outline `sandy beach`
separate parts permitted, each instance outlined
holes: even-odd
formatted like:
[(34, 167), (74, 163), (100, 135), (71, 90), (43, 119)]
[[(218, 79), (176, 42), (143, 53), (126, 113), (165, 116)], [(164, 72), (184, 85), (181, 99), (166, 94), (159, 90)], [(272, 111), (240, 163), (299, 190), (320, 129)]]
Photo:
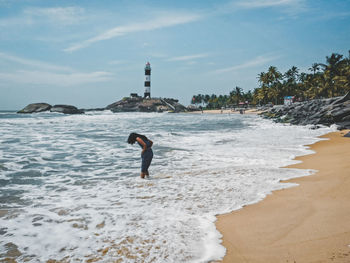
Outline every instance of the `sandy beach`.
[[(205, 114), (240, 114), (240, 112), (239, 110), (223, 109), (225, 110), (216, 109), (214, 110), (209, 110), (197, 111), (189, 112), (191, 113), (200, 114), (204, 113)], [(262, 111), (255, 109), (249, 109), (244, 111), (244, 114), (258, 114), (262, 112)]]
[(223, 262), (262, 262), (266, 263), (281, 262), (316, 262), (350, 262), (350, 138), (342, 136), (349, 131), (341, 131), (328, 134), (322, 137), (330, 140), (319, 141), (309, 147), (317, 153), (295, 158), (303, 162), (289, 167), (303, 169), (313, 169), (319, 171), (312, 175), (287, 181), (298, 184), (298, 186), (274, 192), (262, 201), (256, 204), (247, 206), (240, 210), (227, 214), (218, 216), (217, 228), (223, 235), (223, 244), (227, 249)]

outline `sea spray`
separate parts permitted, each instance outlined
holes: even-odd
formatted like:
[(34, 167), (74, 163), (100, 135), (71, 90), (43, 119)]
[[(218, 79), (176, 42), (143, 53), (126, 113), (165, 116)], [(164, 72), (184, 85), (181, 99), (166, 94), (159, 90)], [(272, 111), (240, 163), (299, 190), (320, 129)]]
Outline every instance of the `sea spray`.
[[(309, 170), (287, 169), (279, 167), (294, 163), (293, 157), (311, 153), (304, 145), (316, 142), (319, 135), (329, 132), (330, 128), (314, 130), (304, 127), (276, 124), (256, 116), (230, 114), (206, 115), (202, 114), (128, 113), (113, 114), (107, 111), (71, 116), (44, 113), (21, 116), (11, 113), (0, 115), (0, 179), (2, 216), (0, 220), (1, 230), (0, 249), (1, 258), (12, 257), (19, 261), (40, 262), (51, 259), (83, 262), (89, 260), (103, 262), (117, 261), (128, 262), (205, 262), (222, 258), (226, 250), (220, 245), (220, 235), (214, 225), (215, 215), (231, 211), (261, 200), (272, 191), (291, 185), (278, 183), (281, 180), (309, 174)], [(140, 179), (140, 147), (128, 145), (126, 140), (130, 132), (138, 132), (146, 135), (154, 141), (154, 159), (150, 168), (151, 179), (147, 180)], [(9, 248), (16, 249), (17, 253), (10, 253)]]

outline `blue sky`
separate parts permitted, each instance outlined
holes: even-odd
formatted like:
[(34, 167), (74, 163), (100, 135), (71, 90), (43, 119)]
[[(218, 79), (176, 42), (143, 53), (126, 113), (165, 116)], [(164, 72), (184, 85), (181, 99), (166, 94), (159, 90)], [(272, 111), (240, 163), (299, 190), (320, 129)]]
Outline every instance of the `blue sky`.
[(144, 94), (144, 66), (148, 60), (152, 66), (151, 96), (178, 98), (183, 104), (188, 105), (193, 94), (228, 94), (236, 85), (247, 91), (258, 87), (257, 75), (273, 65), (283, 72), (295, 65), (305, 72), (314, 62), (322, 62), (333, 52), (347, 55), (350, 48), (350, 0), (244, 0), (222, 1), (204, 0), (152, 1), (102, 0), (98, 1), (32, 0), (0, 0), (0, 110), (18, 110), (32, 102), (46, 102), (52, 104), (71, 104), (80, 108), (103, 107), (135, 92)]

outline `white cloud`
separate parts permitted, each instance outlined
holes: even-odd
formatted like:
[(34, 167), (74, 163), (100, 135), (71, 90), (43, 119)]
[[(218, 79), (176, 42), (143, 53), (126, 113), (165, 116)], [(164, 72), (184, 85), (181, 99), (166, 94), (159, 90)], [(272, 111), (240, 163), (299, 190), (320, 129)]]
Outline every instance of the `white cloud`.
[(15, 72), (0, 73), (0, 80), (3, 82), (8, 82), (20, 84), (26, 84), (43, 85), (52, 86), (71, 87), (77, 86), (83, 84), (95, 83), (107, 81), (112, 78), (112, 74), (108, 72), (97, 72), (83, 73), (79, 72), (75, 73), (59, 73), (40, 71), (35, 71), (19, 70)]
[(79, 72), (71, 68), (52, 64), (36, 60), (27, 59), (3, 53), (0, 52), (0, 58), (3, 63), (10, 63), (7, 68), (13, 68), (14, 64), (17, 70), (13, 71), (9, 70), (0, 72), (0, 82), (7, 82), (23, 84), (47, 85), (52, 86), (74, 86), (84, 84), (108, 81), (108, 80), (112, 79), (113, 73), (103, 71), (87, 72)]
[(54, 8), (31, 8), (25, 9), (23, 13), (27, 16), (30, 17), (40, 19), (44, 19), (51, 22), (52, 23), (58, 23), (63, 25), (67, 25), (74, 24), (82, 20), (82, 14), (84, 14), (84, 9), (80, 7), (56, 7)]
[(0, 19), (0, 27), (2, 27), (7, 29), (11, 27), (25, 26), (29, 26), (34, 24), (33, 18), (21, 16), (19, 17), (12, 17), (4, 18)]
[(264, 65), (268, 62), (275, 60), (279, 58), (279, 56), (274, 55), (270, 56), (272, 55), (268, 56), (259, 56), (253, 59), (243, 63), (239, 65), (234, 66), (220, 69), (215, 70), (213, 73), (222, 73), (238, 71), (238, 70), (256, 67), (259, 66)]
[(296, 17), (300, 13), (308, 11), (307, 0), (232, 0), (223, 4), (219, 4), (212, 10), (211, 15), (214, 16), (218, 16), (224, 14), (230, 14), (242, 11), (243, 10), (250, 10), (266, 8), (273, 8), (284, 14), (286, 14), (290, 17)]
[(208, 57), (208, 54), (195, 54), (193, 55), (181, 56), (170, 58), (169, 57), (168, 61), (185, 61), (192, 60), (200, 58)]
[(31, 67), (32, 68), (40, 68), (48, 70), (68, 71), (72, 71), (72, 69), (68, 67), (54, 65), (52, 64), (36, 60), (25, 59), (20, 57), (7, 54), (0, 52), (0, 58), (4, 60), (5, 60), (19, 64)]
[(83, 20), (85, 11), (83, 8), (77, 7), (56, 7), (54, 8), (30, 8), (24, 9), (21, 13), (16, 16), (9, 17), (0, 19), (0, 26), (4, 27), (19, 26), (32, 26), (37, 24), (42, 25), (51, 24), (61, 26), (65, 26), (75, 24)]
[(300, 0), (244, 0), (246, 1), (241, 1), (237, 3), (238, 6), (246, 8), (259, 8), (266, 7), (285, 6), (294, 6), (298, 5), (302, 2), (304, 1)]
[(300, 13), (304, 12), (308, 10), (306, 3), (306, 0), (240, 0), (237, 2), (231, 2), (230, 4), (230, 8), (236, 11), (240, 9), (247, 9), (272, 8), (277, 8), (282, 12), (286, 14), (291, 17), (295, 17)]
[(100, 34), (96, 36), (72, 45), (63, 50), (67, 52), (72, 52), (89, 46), (94, 43), (105, 40), (107, 40), (118, 37), (128, 34), (143, 31), (149, 31), (169, 27), (192, 22), (200, 19), (202, 16), (195, 14), (165, 14), (147, 21), (138, 23), (134, 23), (126, 25), (115, 27)]

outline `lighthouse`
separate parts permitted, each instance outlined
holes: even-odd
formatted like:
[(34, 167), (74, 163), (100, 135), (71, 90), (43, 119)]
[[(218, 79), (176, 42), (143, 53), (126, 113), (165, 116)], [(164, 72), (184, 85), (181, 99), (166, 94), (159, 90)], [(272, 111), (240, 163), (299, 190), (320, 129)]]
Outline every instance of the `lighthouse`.
[(151, 63), (147, 62), (145, 68), (145, 77), (144, 88), (145, 86), (144, 98), (149, 98), (151, 97), (150, 93), (151, 81), (151, 69), (150, 64)]

